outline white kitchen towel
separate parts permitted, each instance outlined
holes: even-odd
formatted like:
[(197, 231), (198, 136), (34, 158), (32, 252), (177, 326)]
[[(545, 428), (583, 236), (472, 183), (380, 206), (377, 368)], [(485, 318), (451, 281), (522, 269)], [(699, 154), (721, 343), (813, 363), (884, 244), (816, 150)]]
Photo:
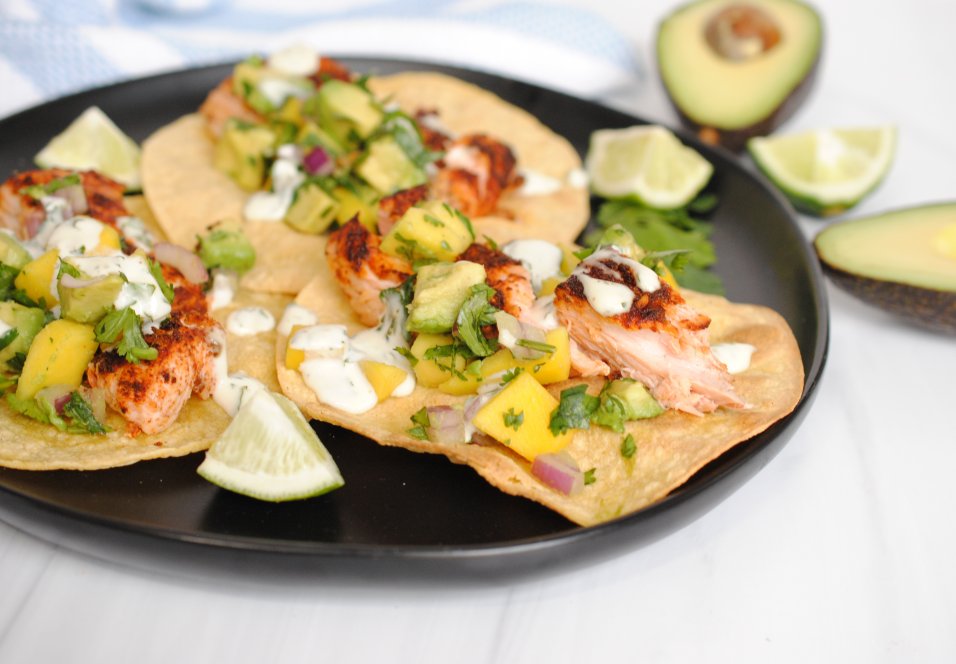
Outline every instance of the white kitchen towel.
[(309, 44), (324, 54), (382, 56), (451, 64), (500, 73), (593, 99), (606, 92), (640, 84), (643, 72), (634, 47), (602, 17), (577, 8), (546, 2), (491, 0), (327, 0), (318, 3), (300, 0), (3, 0), (0, 4), (0, 84), (5, 91), (0, 97), (0, 116), (75, 91), (143, 75), (204, 64), (231, 61), (253, 53), (264, 53), (295, 43)]

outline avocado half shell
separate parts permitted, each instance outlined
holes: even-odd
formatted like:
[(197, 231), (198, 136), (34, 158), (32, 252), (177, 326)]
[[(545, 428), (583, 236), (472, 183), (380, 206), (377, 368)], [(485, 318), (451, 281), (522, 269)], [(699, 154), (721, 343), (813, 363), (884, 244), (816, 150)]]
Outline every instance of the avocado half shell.
[(831, 224), (814, 238), (814, 247), (826, 274), (835, 284), (860, 300), (879, 307), (918, 325), (943, 332), (956, 333), (956, 201), (909, 208)]
[(662, 20), (657, 31), (657, 66), (668, 97), (683, 123), (707, 143), (719, 145), (736, 152), (742, 150), (750, 138), (769, 134), (795, 113), (809, 94), (816, 77), (823, 44), (823, 26), (821, 16), (811, 6), (798, 0), (697, 0), (680, 7)]

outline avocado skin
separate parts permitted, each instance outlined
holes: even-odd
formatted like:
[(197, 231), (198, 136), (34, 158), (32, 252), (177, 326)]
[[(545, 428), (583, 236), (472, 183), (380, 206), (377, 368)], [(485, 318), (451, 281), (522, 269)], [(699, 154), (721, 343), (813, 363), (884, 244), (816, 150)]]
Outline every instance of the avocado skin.
[(865, 277), (845, 271), (820, 258), (823, 270), (833, 283), (859, 300), (880, 308), (919, 326), (945, 333), (956, 334), (956, 292), (939, 290)]
[[(754, 124), (737, 129), (723, 129), (698, 123), (688, 116), (676, 102), (668, 87), (663, 85), (668, 101), (684, 126), (695, 133), (702, 142), (710, 145), (719, 146), (736, 153), (742, 152), (750, 138), (768, 135), (790, 118), (803, 103), (815, 84), (820, 63), (825, 47), (826, 37), (822, 20), (820, 26), (820, 43), (814, 60), (804, 77), (769, 115)], [(655, 49), (658, 59), (658, 76), (663, 79), (660, 64), (661, 50), (659, 25)]]

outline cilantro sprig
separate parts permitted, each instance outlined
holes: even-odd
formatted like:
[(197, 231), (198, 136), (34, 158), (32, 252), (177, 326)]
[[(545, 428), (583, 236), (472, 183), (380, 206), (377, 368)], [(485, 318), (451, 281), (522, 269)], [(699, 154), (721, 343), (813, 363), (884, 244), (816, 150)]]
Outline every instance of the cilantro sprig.
[(142, 333), (140, 317), (129, 306), (118, 310), (114, 309), (101, 319), (94, 329), (96, 341), (107, 344), (116, 344), (116, 352), (130, 362), (135, 364), (142, 360), (154, 360), (158, 355), (158, 351), (147, 343)]

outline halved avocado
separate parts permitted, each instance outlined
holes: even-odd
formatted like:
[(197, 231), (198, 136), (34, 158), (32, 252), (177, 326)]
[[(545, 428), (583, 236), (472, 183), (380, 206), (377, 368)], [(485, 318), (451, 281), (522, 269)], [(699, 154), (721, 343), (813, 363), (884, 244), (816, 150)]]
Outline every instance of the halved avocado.
[(862, 300), (921, 325), (946, 332), (956, 332), (956, 202), (909, 208), (833, 224), (819, 233), (814, 240), (814, 245), (825, 271), (835, 284)]
[(683, 6), (664, 19), (657, 29), (658, 68), (668, 96), (684, 123), (696, 131), (703, 141), (739, 151), (750, 137), (768, 134), (793, 114), (809, 92), (821, 53), (823, 39), (822, 20), (813, 8), (798, 0), (699, 0)]

